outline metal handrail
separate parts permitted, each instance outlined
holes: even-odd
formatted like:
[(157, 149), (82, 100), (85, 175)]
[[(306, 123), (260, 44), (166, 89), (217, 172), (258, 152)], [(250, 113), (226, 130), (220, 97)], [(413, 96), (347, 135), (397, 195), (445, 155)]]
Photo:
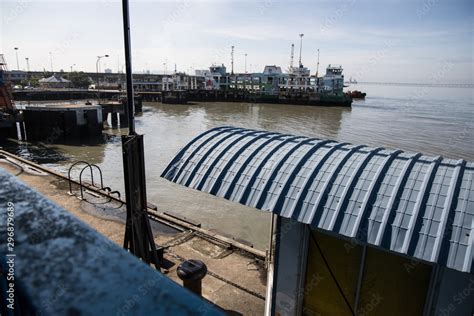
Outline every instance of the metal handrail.
[[(69, 189), (69, 194), (71, 195), (75, 195), (72, 191), (72, 185), (71, 170), (77, 165), (81, 164), (85, 164), (85, 165), (81, 170), (79, 174), (79, 183), (81, 195), (80, 199), (84, 199), (83, 192), (83, 186), (82, 177), (84, 170), (89, 169), (91, 178), (91, 182), (92, 186), (96, 186), (94, 180), (94, 173), (93, 168), (97, 169), (99, 173), (100, 179), (100, 190), (104, 190), (103, 178), (103, 174), (99, 166), (95, 164), (91, 164), (86, 161), (81, 160), (76, 162), (72, 164), (68, 171)], [(108, 191), (109, 193), (110, 191), (110, 187)]]
[[(104, 188), (103, 181), (103, 177), (102, 172), (100, 168), (100, 167), (95, 164), (91, 164), (91, 170), (92, 172), (92, 167), (94, 167), (99, 171), (100, 177), (101, 188), (100, 186), (101, 190), (102, 189)], [(92, 180), (92, 185), (94, 185), (93, 178)]]
[[(82, 161), (77, 161), (71, 165), (71, 166), (68, 171), (69, 188), (69, 192), (72, 196), (73, 195), (72, 188), (71, 169), (72, 171), (73, 167), (81, 163), (85, 164), (89, 166), (91, 165), (88, 162), (84, 161), (80, 160)], [(93, 181), (92, 168), (91, 170), (91, 178)]]
[(83, 188), (82, 179), (82, 175), (85, 169), (89, 168), (91, 174), (91, 178), (92, 186), (95, 186), (92, 167), (94, 167), (99, 171), (100, 177), (100, 181), (101, 185), (100, 188), (101, 190), (104, 189), (103, 182), (102, 172), (100, 168), (95, 164), (88, 164), (87, 166), (83, 167), (79, 175), (79, 179), (81, 196), (81, 200), (83, 200), (84, 199), (83, 194)]

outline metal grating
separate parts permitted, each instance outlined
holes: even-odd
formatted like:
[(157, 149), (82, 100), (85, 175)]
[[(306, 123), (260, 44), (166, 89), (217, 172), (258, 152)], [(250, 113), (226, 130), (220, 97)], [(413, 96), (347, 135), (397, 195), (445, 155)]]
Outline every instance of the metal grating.
[(208, 131), (195, 138), (179, 152), (162, 174), (164, 178), (179, 184), (273, 213), (349, 238), (357, 243), (364, 243), (429, 262), (437, 263), (460, 271), (473, 273), (474, 211), (474, 163), (395, 151), (291, 135), (229, 127), (219, 127)]

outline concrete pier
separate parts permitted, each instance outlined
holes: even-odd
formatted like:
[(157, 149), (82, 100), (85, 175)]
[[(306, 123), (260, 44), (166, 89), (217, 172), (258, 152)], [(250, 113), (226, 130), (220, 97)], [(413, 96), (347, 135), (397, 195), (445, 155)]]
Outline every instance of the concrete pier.
[(120, 126), (121, 128), (125, 128), (128, 127), (128, 118), (126, 114), (124, 113), (119, 113), (119, 118)]
[[(37, 90), (13, 90), (13, 96), (14, 100), (19, 101), (41, 101), (64, 100), (78, 100), (93, 99), (97, 98), (97, 90), (77, 89), (53, 89), (43, 90), (39, 89)], [(111, 99), (120, 95), (124, 93), (119, 90), (101, 90), (100, 95), (102, 99)]]
[[(135, 92), (135, 109), (136, 113), (141, 113), (141, 100), (156, 102), (160, 101), (169, 104), (185, 104), (189, 101), (218, 102), (236, 102), (286, 104), (324, 106), (345, 106), (350, 107), (353, 99), (343, 94), (334, 95), (303, 91), (296, 91), (276, 92), (272, 95), (265, 92), (242, 89), (215, 90), (195, 89), (190, 90), (179, 90), (145, 91), (139, 90)], [(22, 90), (14, 92), (14, 99), (21, 101), (48, 100), (97, 99), (97, 91), (93, 90), (64, 90)], [(101, 100), (109, 100), (116, 99), (123, 96), (123, 92), (119, 90), (100, 90)]]
[[(103, 116), (105, 122), (110, 114), (112, 128), (116, 128), (120, 125), (121, 128), (125, 128), (128, 127), (128, 121), (126, 113), (126, 105), (127, 107), (126, 99), (122, 99), (117, 101), (104, 102), (100, 104), (102, 109)], [(142, 113), (143, 109), (143, 98), (140, 96), (136, 96), (134, 102), (135, 107), (134, 112), (136, 114)]]
[(102, 114), (102, 109), (99, 105), (69, 104), (56, 104), (32, 106), (27, 106), (23, 111), (27, 140), (34, 140), (47, 141), (52, 143), (64, 141), (85, 140), (95, 139), (101, 136), (103, 127)]
[(26, 130), (25, 125), (23, 120), (19, 122), (17, 122), (18, 128), (20, 132), (20, 140), (24, 141), (27, 140), (26, 135)]
[(119, 127), (118, 126), (118, 115), (119, 114), (111, 112), (113, 113), (110, 113), (112, 127), (115, 128)]
[[(265, 252), (251, 247), (223, 235), (184, 220), (180, 220), (177, 216), (169, 216), (158, 206), (158, 210), (147, 208), (156, 244), (166, 248), (162, 270), (165, 276), (169, 278), (177, 284), (183, 284), (176, 273), (179, 264), (189, 259), (202, 260), (208, 268), (208, 274), (202, 281), (202, 291), (203, 297), (223, 310), (229, 315), (262, 315), (264, 311), (266, 284), (266, 270), (264, 266)], [(122, 200), (113, 196), (108, 196), (105, 192), (88, 184), (85, 194), (85, 200), (81, 200), (66, 193), (68, 189), (67, 177), (44, 167), (30, 162), (4, 151), (0, 151), (0, 155), (4, 155), (14, 163), (4, 159), (0, 159), (0, 169), (4, 168), (8, 172), (15, 175), (28, 186), (37, 191), (118, 245), (122, 246), (125, 227), (125, 207)], [(78, 194), (79, 190), (78, 182), (74, 181), (72, 189), (74, 193)], [(103, 278), (105, 283), (107, 278), (106, 273)], [(180, 210), (168, 210), (175, 213)], [(14, 164), (21, 165), (21, 170)], [(106, 185), (108, 179), (104, 179)], [(38, 210), (34, 208), (32, 212)]]
[(16, 122), (16, 116), (17, 115), (8, 113), (0, 112), (0, 140), (3, 140), (9, 138), (14, 139), (18, 139), (17, 129)]
[(136, 98), (135, 96), (135, 100), (134, 104), (135, 108), (134, 107), (135, 114), (138, 114), (143, 112), (143, 98), (141, 96), (137, 96)]
[(163, 91), (161, 94), (161, 102), (167, 104), (186, 104), (188, 101), (188, 95), (187, 91)]

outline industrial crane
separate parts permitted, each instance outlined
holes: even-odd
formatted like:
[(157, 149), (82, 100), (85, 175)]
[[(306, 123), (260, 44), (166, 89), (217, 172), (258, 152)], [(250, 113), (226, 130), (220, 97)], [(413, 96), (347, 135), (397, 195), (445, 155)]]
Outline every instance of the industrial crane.
[(291, 44), (291, 48), (290, 63), (290, 72), (293, 68), (294, 56), (294, 44)]
[(16, 109), (12, 100), (11, 86), (9, 78), (7, 63), (6, 62), (3, 54), (0, 54), (0, 111), (8, 113), (15, 113)]

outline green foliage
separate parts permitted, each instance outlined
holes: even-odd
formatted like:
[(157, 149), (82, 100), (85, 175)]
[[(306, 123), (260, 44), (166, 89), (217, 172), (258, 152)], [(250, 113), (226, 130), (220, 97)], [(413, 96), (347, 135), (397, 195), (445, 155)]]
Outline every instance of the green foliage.
[(83, 72), (78, 72), (74, 71), (74, 72), (68, 74), (68, 78), (71, 82), (71, 87), (76, 88), (88, 88), (88, 87), (91, 83), (91, 81), (89, 77)]
[(29, 79), (25, 79), (20, 82), (20, 85), (24, 87), (29, 86), (34, 87), (38, 87), (39, 85), (39, 83), (38, 78), (31, 78)]

